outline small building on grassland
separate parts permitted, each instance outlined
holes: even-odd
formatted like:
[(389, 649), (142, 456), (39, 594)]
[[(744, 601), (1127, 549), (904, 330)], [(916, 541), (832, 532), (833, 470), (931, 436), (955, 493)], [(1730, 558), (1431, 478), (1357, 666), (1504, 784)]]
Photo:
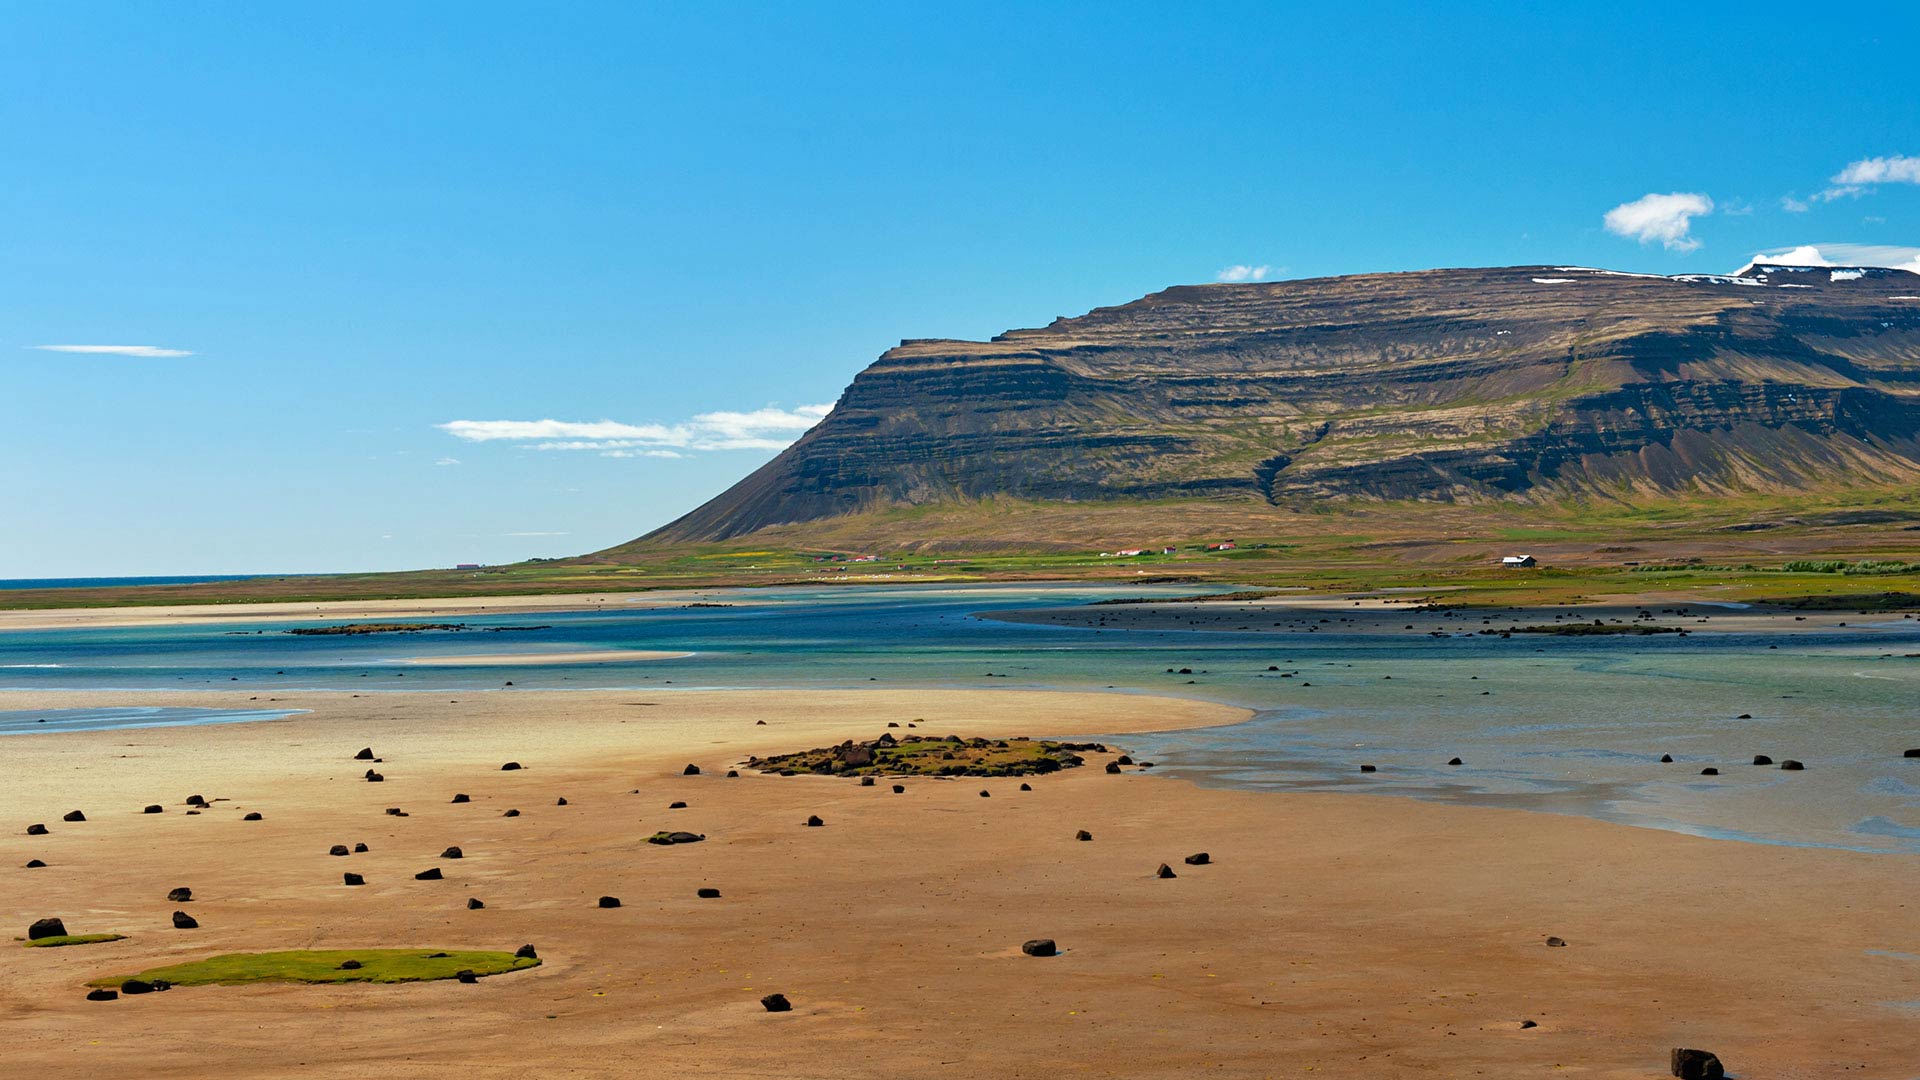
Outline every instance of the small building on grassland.
[(1501, 558), (1501, 565), (1507, 569), (1530, 568), (1537, 566), (1537, 560), (1532, 555), (1510, 555)]

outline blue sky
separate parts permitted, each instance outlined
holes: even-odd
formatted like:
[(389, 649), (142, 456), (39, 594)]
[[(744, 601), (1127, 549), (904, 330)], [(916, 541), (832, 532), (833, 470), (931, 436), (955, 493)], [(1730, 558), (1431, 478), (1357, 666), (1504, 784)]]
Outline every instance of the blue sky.
[[(1693, 13), (1686, 5), (1386, 6), (1351, 15), (1288, 5), (917, 5), (909, 9), (468, 4), (436, 5), (8, 4), (0, 18), (0, 576), (387, 569), (582, 553), (625, 540), (686, 511), (771, 456), (878, 353), (901, 337), (979, 337), (1227, 273), (1267, 279), (1456, 265), (1572, 263), (1659, 272), (1730, 272), (1760, 250), (1876, 244), (1896, 263), (1920, 237), (1920, 98), (1911, 87), (1920, 16), (1911, 5), (1746, 5)], [(151, 354), (51, 351), (43, 346), (150, 346)]]

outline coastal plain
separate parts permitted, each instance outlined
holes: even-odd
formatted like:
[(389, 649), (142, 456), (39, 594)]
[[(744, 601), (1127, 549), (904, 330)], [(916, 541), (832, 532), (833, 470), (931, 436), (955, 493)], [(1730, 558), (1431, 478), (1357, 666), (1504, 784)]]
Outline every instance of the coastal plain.
[[(309, 710), (282, 721), (8, 737), (1, 801), (8, 913), (17, 925), (57, 914), (73, 933), (122, 932), (122, 941), (59, 949), (0, 948), (0, 1011), (8, 1073), (40, 1077), (149, 1076), (974, 1076), (1656, 1077), (1674, 1045), (1712, 1048), (1740, 1076), (1909, 1076), (1920, 1059), (1920, 916), (1912, 902), (1916, 858), (1710, 840), (1571, 817), (1362, 796), (1209, 790), (1133, 768), (1105, 771), (1132, 732), (1238, 723), (1241, 709), (1144, 694), (888, 691), (457, 691), (441, 693), (4, 692), (0, 710), (164, 704)], [(466, 984), (208, 986), (98, 1003), (83, 999), (88, 980), (239, 950), (421, 947), (508, 949), (535, 944), (543, 965)], [(882, 735), (1100, 738), (1111, 752), (1052, 776), (884, 782), (724, 773), (748, 757)], [(645, 838), (668, 828), (705, 835), (702, 843), (658, 847)], [(1023, 956), (1024, 940), (1055, 938), (1060, 956)], [(359, 748), (373, 748), (383, 783), (366, 782)], [(794, 1010), (768, 1014), (758, 998), (777, 991)], [(198, 929), (172, 929), (173, 909), (191, 910)], [(333, 843), (370, 849), (332, 858)]]

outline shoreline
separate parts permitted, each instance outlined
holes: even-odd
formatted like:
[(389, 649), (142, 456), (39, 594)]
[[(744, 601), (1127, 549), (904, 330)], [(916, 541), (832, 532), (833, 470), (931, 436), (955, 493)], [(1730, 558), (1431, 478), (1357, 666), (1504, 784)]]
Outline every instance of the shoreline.
[[(1261, 1076), (1306, 1067), (1333, 1077), (1526, 1075), (1561, 1066), (1609, 1080), (1660, 1075), (1669, 1046), (1704, 1046), (1746, 1076), (1831, 1072), (1838, 1061), (1891, 1080), (1920, 1058), (1920, 1032), (1893, 1003), (1920, 1000), (1919, 916), (1908, 903), (1920, 858), (1746, 845), (1557, 815), (1337, 794), (1232, 791), (1090, 766), (1022, 779), (904, 780), (905, 794), (834, 778), (720, 775), (746, 753), (826, 745), (920, 717), (923, 734), (1096, 735), (1222, 724), (1246, 714), (1190, 699), (1092, 693), (855, 690), (851, 691), (546, 691), (277, 695), (311, 713), (255, 723), (20, 736), (9, 740), (7, 907), (15, 922), (60, 913), (74, 932), (121, 931), (126, 941), (57, 950), (0, 950), (0, 1013), (11, 1020), (9, 1060), (37, 1076), (456, 1076), (494, 1069), (505, 1053), (527, 1074), (881, 1077), (963, 1061), (971, 1074), (1017, 1076), (1048, 1060), (1100, 1076)], [(511, 947), (535, 942), (545, 965), (477, 985), (204, 987), (105, 1004), (80, 999), (86, 978), (244, 948)], [(6, 692), (0, 708), (101, 704), (155, 694)], [(692, 828), (708, 842), (660, 849), (641, 839), (656, 828)], [(177, 691), (174, 701), (247, 705), (240, 691)], [(366, 784), (353, 752), (371, 744), (387, 782)], [(1056, 937), (1061, 957), (1021, 957), (1021, 940)], [(772, 990), (789, 995), (795, 1012), (772, 1017), (755, 1002)], [(359, 840), (372, 852), (329, 859), (326, 845)], [(197, 931), (165, 927), (174, 906), (196, 915)], [(45, 820), (52, 834), (26, 839), (12, 825)], [(190, 791), (213, 801), (198, 818), (180, 804)], [(366, 888), (341, 888), (342, 869), (366, 873)], [(621, 895), (622, 910), (594, 910), (594, 895)], [(163, 900), (178, 885), (195, 889), (191, 905)], [(50, 866), (20, 869), (34, 843)], [(434, 858), (447, 843), (466, 849), (458, 862)], [(411, 880), (438, 864), (446, 882)]]

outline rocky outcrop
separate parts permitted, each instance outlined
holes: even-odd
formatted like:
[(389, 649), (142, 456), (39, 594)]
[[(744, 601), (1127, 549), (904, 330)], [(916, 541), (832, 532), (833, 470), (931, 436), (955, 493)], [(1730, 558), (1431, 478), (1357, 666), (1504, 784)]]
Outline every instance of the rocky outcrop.
[(768, 527), (869, 510), (999, 496), (1074, 502), (1203, 497), (1302, 508), (1334, 500), (1552, 501), (1571, 498), (1793, 491), (1920, 482), (1920, 300), (1920, 275), (1876, 268), (1850, 274), (1760, 266), (1743, 277), (1657, 276), (1550, 267), (1445, 270), (1278, 282), (1174, 287), (1127, 304), (982, 341), (906, 340), (856, 376), (828, 417), (777, 458), (707, 504), (645, 539), (678, 542), (724, 539)]

